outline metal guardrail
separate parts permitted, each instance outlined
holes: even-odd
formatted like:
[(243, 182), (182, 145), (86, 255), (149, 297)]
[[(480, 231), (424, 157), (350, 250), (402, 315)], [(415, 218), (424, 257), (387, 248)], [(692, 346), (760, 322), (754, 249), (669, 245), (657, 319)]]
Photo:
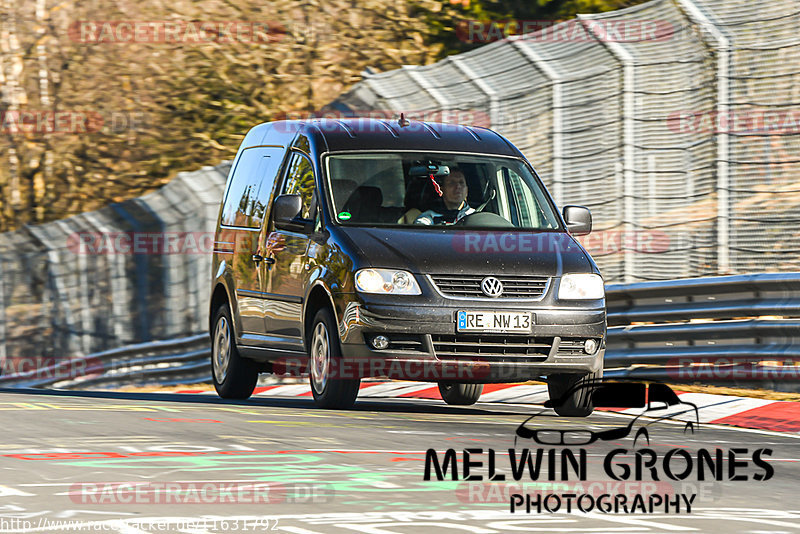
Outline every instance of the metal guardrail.
[(605, 375), (654, 379), (683, 383), (694, 382), (763, 387), (786, 390), (800, 388), (800, 273), (792, 272), (702, 278), (607, 286), (608, 321), (608, 341), (605, 364)]
[[(607, 286), (608, 328), (605, 376), (631, 377), (681, 383), (697, 382), (778, 389), (797, 389), (800, 384), (800, 273), (742, 275)], [(147, 383), (171, 384), (208, 381), (210, 376), (208, 334), (202, 334), (172, 340), (141, 343), (77, 358), (67, 359), (21, 373), (0, 377), (0, 385), (78, 389), (90, 386), (117, 386)]]
[(185, 383), (195, 381), (208, 381), (210, 374), (210, 351), (208, 334), (202, 334), (176, 339), (141, 343), (75, 358), (58, 360), (49, 365), (37, 367), (23, 372), (0, 376), (0, 386), (29, 387), (52, 387), (62, 389), (80, 389), (89, 386), (119, 386), (146, 383)]

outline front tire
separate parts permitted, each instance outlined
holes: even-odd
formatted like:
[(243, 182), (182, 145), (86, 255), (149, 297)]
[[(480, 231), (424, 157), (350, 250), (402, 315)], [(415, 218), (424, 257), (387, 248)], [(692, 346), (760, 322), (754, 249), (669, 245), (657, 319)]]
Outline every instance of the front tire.
[(343, 378), (342, 357), (338, 334), (332, 314), (326, 307), (317, 312), (314, 317), (308, 343), (309, 369), (309, 376), (312, 394), (317, 406), (327, 409), (350, 409), (354, 404), (360, 388), (360, 378)]
[(449, 405), (472, 405), (477, 402), (483, 390), (483, 384), (468, 384), (460, 383), (440, 382), (438, 385), (442, 399)]
[(253, 394), (258, 378), (258, 371), (250, 361), (241, 357), (236, 346), (233, 330), (230, 310), (228, 304), (224, 304), (215, 311), (211, 343), (211, 356), (212, 378), (216, 392), (223, 399), (247, 399)]
[[(574, 417), (588, 417), (593, 411), (594, 407), (591, 401), (591, 394), (594, 389), (587, 384), (596, 383), (602, 376), (602, 369), (588, 374), (558, 374), (550, 375), (547, 379), (548, 390), (550, 399), (557, 414), (561, 416)], [(561, 405), (557, 405), (559, 399), (563, 401)], [(563, 399), (565, 394), (570, 394), (567, 398)]]

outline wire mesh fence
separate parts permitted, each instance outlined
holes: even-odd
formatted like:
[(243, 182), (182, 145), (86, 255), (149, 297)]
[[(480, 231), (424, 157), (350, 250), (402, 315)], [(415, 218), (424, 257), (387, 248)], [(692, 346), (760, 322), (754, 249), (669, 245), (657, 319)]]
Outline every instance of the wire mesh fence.
[(404, 111), (408, 117), (440, 116), (464, 122), (471, 116), (482, 118), (524, 152), (560, 204), (583, 204), (592, 209), (596, 231), (584, 240), (608, 282), (628, 282), (760, 271), (795, 270), (800, 266), (797, 203), (800, 198), (800, 97), (800, 7), (795, 0), (658, 0), (623, 10), (578, 18), (530, 34), (516, 35), (422, 68), (407, 67), (386, 73), (371, 74), (331, 108), (359, 114), (373, 110)]
[(178, 337), (207, 330), (210, 274), (214, 227), (230, 163), (182, 174), (160, 190), (139, 198), (44, 225), (26, 226), (18, 231), (0, 234), (0, 362), (3, 366), (0, 374), (22, 372), (38, 358), (55, 359), (94, 353), (130, 344)]
[[(800, 227), (796, 207), (800, 202), (800, 42), (800, 8), (795, 0), (657, 0), (628, 9), (564, 22), (538, 32), (501, 40), (427, 66), (369, 75), (330, 107), (354, 114), (378, 111), (493, 127), (521, 149), (532, 162), (559, 204), (584, 204), (593, 210), (595, 231), (583, 240), (609, 283), (768, 271), (800, 270)], [(229, 164), (179, 175), (158, 192), (68, 219), (0, 235), (0, 369), (34, 355), (57, 358), (89, 354), (129, 344), (196, 334), (206, 330), (212, 235)]]

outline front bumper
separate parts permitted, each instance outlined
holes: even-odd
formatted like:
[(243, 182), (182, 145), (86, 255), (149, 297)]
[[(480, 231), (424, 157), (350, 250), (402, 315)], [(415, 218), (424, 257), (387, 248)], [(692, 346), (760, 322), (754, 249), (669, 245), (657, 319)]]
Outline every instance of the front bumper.
[[(399, 379), (427, 381), (449, 381), (471, 383), (498, 383), (530, 380), (557, 373), (588, 373), (602, 369), (606, 335), (606, 314), (604, 301), (595, 301), (577, 306), (557, 306), (534, 302), (530, 303), (496, 301), (491, 303), (441, 301), (434, 304), (391, 302), (370, 301), (357, 294), (341, 293), (335, 297), (344, 365), (353, 376), (386, 376)], [(531, 335), (507, 334), (461, 334), (456, 331), (456, 312), (464, 310), (499, 309), (529, 311), (534, 314), (534, 327)], [(376, 335), (383, 335), (394, 341), (384, 350), (374, 349), (368, 341)], [(586, 354), (581, 348), (585, 339), (594, 339), (599, 346), (593, 354)]]

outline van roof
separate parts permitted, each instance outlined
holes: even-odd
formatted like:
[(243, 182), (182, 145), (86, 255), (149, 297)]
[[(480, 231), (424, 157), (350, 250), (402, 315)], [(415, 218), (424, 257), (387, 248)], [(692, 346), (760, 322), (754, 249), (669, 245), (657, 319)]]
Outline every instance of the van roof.
[(503, 137), (487, 128), (410, 120), (406, 126), (400, 126), (399, 121), (368, 118), (353, 118), (331, 119), (322, 118), (292, 121), (278, 121), (260, 124), (249, 131), (243, 143), (245, 147), (268, 144), (288, 144), (296, 133), (302, 132), (315, 140), (319, 151), (335, 152), (357, 150), (400, 150), (469, 152), (518, 156), (523, 155)]

